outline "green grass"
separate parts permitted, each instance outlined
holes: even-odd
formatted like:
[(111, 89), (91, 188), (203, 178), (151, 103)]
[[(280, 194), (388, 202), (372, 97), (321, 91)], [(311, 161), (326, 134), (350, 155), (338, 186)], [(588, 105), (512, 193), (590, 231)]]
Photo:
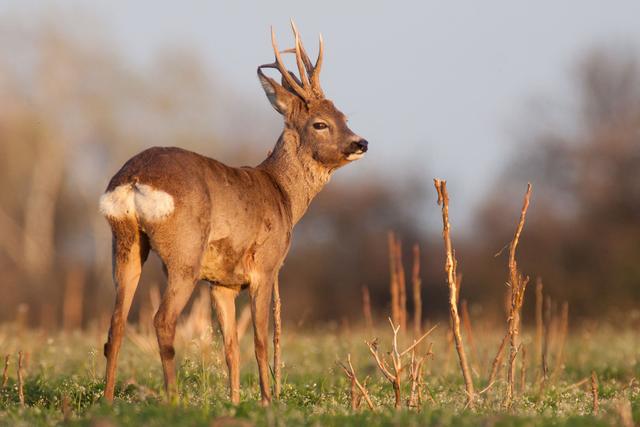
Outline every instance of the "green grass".
[[(501, 403), (505, 386), (504, 375), (479, 398), (475, 410), (465, 409), (465, 395), (455, 353), (451, 351), (442, 325), (432, 337), (434, 357), (428, 361), (424, 379), (436, 402), (425, 401), (419, 410), (393, 410), (391, 386), (378, 371), (363, 341), (367, 336), (360, 330), (347, 332), (328, 327), (321, 330), (298, 332), (286, 329), (283, 339), (284, 381), (282, 399), (265, 409), (258, 404), (259, 395), (251, 336), (242, 339), (242, 403), (236, 407), (227, 402), (226, 373), (219, 336), (183, 327), (176, 342), (180, 397), (169, 404), (164, 399), (161, 370), (154, 336), (135, 332), (130, 326), (119, 360), (116, 400), (112, 407), (101, 402), (104, 359), (101, 352), (105, 331), (48, 334), (36, 331), (17, 332), (11, 325), (0, 326), (0, 352), (16, 354), (21, 349), (30, 354), (25, 376), (25, 408), (19, 405), (15, 370), (16, 358), (11, 359), (9, 384), (0, 393), (0, 425), (146, 425), (151, 426), (182, 425), (289, 425), (382, 426), (390, 425), (521, 426), (597, 426), (620, 425), (625, 405), (630, 405), (635, 422), (640, 421), (640, 385), (636, 379), (640, 374), (640, 335), (632, 329), (615, 330), (610, 325), (573, 330), (566, 347), (565, 366), (557, 381), (540, 394), (538, 385), (532, 382), (538, 369), (531, 362), (527, 372), (527, 388), (515, 401), (510, 411), (503, 409)], [(359, 378), (370, 376), (368, 389), (377, 408), (373, 413), (364, 406), (355, 412), (350, 409), (347, 380), (334, 362), (345, 359), (350, 352)], [(488, 369), (502, 331), (485, 332), (490, 328), (476, 326), (477, 358), (472, 358), (477, 389), (485, 388)], [(599, 376), (600, 412), (598, 416), (592, 415), (592, 400), (588, 383), (578, 386), (574, 385), (590, 375), (593, 369)], [(389, 349), (390, 331), (383, 327), (377, 331), (382, 352)], [(524, 336), (530, 362), (534, 351), (531, 335)], [(65, 421), (61, 409), (63, 397), (68, 403), (71, 416)]]

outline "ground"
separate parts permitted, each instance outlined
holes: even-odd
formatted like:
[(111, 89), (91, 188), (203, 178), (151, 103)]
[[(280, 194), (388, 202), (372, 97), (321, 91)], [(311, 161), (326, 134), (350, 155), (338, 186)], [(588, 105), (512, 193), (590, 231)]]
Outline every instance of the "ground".
[[(394, 410), (392, 387), (378, 370), (363, 340), (378, 336), (381, 355), (390, 349), (391, 331), (383, 322), (373, 331), (367, 332), (365, 328), (346, 325), (297, 330), (285, 323), (283, 342), (283, 390), (281, 399), (265, 409), (258, 404), (259, 395), (250, 328), (242, 339), (242, 403), (236, 407), (227, 402), (226, 373), (219, 334), (207, 327), (182, 323), (176, 345), (179, 368), (179, 399), (166, 403), (163, 392), (161, 369), (154, 336), (136, 325), (129, 326), (120, 357), (116, 399), (113, 407), (101, 402), (104, 362), (102, 351), (105, 334), (103, 327), (68, 333), (19, 330), (16, 325), (0, 325), (0, 352), (11, 354), (8, 383), (0, 392), (0, 425), (158, 425), (246, 426), (255, 425), (352, 425), (561, 426), (632, 425), (640, 421), (640, 334), (629, 326), (622, 329), (607, 324), (586, 323), (572, 328), (563, 350), (562, 363), (556, 363), (562, 344), (560, 334), (550, 340), (550, 372), (559, 367), (556, 380), (550, 379), (542, 392), (536, 378), (538, 371), (534, 355), (535, 332), (526, 328), (523, 341), (527, 351), (526, 389), (518, 394), (510, 409), (504, 409), (502, 403), (506, 382), (504, 374), (479, 397), (475, 409), (465, 408), (465, 394), (456, 356), (447, 337), (447, 322), (443, 321), (426, 341), (433, 344), (433, 357), (428, 360), (424, 376), (425, 398), (419, 410)], [(477, 390), (485, 389), (487, 374), (503, 331), (500, 327), (476, 324), (473, 350), (468, 349)], [(349, 383), (336, 361), (345, 361), (349, 352), (360, 381), (369, 376), (368, 388), (376, 409), (372, 413), (364, 403), (357, 411), (350, 410)], [(25, 407), (19, 403), (15, 356), (20, 349), (25, 353), (24, 385)], [(599, 415), (593, 415), (593, 400), (589, 378), (593, 370), (598, 377)], [(403, 400), (407, 398), (409, 384), (405, 381)], [(433, 395), (433, 401), (426, 399), (428, 391)]]

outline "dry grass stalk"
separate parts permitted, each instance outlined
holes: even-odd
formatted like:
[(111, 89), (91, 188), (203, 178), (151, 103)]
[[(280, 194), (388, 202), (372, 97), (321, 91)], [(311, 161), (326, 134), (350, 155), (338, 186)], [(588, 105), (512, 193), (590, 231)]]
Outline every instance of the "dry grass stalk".
[(373, 327), (373, 322), (371, 304), (369, 288), (367, 286), (363, 286), (362, 289), (363, 317), (364, 316), (366, 330), (371, 334)]
[(395, 323), (400, 324), (400, 313), (399, 290), (397, 272), (395, 257), (395, 243), (396, 239), (395, 234), (389, 230), (388, 235), (389, 263), (390, 273), (390, 286), (391, 308), (391, 317)]
[(407, 304), (406, 281), (404, 265), (402, 259), (402, 245), (400, 239), (396, 239), (395, 250), (395, 263), (397, 271), (399, 300), (399, 326), (404, 333), (407, 329)]
[(474, 388), (465, 352), (461, 333), (460, 332), (460, 321), (457, 304), (458, 297), (456, 263), (455, 256), (452, 247), (450, 235), (449, 210), (449, 198), (446, 186), (446, 181), (434, 179), (434, 184), (438, 194), (438, 204), (442, 206), (443, 232), (443, 237), (446, 255), (445, 269), (449, 290), (449, 300), (451, 324), (457, 351), (466, 389), (467, 399), (467, 404), (470, 408), (474, 406)]
[(558, 345), (558, 349), (555, 363), (555, 367), (552, 376), (552, 380), (556, 381), (560, 374), (563, 368), (564, 364), (564, 350), (568, 333), (568, 315), (569, 309), (568, 302), (565, 301), (562, 306), (560, 330)]
[(548, 364), (548, 357), (550, 344), (551, 318), (551, 308), (552, 304), (550, 296), (545, 297), (544, 322), (544, 337), (543, 341), (542, 362), (542, 371), (543, 376), (541, 384), (541, 391), (544, 387), (544, 384), (548, 377)]
[(522, 344), (521, 351), (521, 355), (522, 353), (521, 359), (520, 382), (520, 394), (524, 394), (524, 393), (526, 389), (526, 371), (527, 363), (526, 354), (527, 356), (526, 347)]
[(504, 336), (501, 342), (495, 357), (492, 363), (491, 369), (487, 383), (489, 384), (493, 384), (496, 378), (499, 369), (502, 363), (503, 353), (504, 355), (504, 349), (509, 339), (509, 333), (507, 332)]
[(10, 356), (9, 354), (5, 355), (4, 364), (4, 366), (2, 380), (2, 388), (6, 388), (8, 381), (8, 372), (10, 360)]
[[(366, 383), (367, 379), (365, 379), (364, 383), (360, 383), (358, 379), (352, 364), (351, 359), (351, 355), (348, 353), (347, 360), (348, 365), (344, 365), (341, 361), (339, 365), (343, 370), (345, 374), (351, 383), (351, 406), (353, 410), (358, 409), (360, 402), (360, 398), (363, 397), (371, 410), (375, 409), (366, 388)], [(359, 398), (356, 392), (357, 389), (360, 393), (360, 397)]]
[(274, 375), (274, 398), (278, 400), (281, 390), (281, 370), (282, 366), (281, 357), (281, 347), (280, 343), (281, 333), (281, 303), (279, 289), (279, 281), (277, 276), (274, 283), (273, 296), (274, 336), (273, 337), (274, 351), (273, 367)]
[(535, 363), (539, 363), (539, 368), (537, 372), (536, 382), (540, 381), (544, 375), (544, 364), (543, 341), (544, 328), (543, 313), (543, 284), (542, 280), (539, 276), (536, 281), (536, 293), (535, 310), (536, 330), (535, 341), (536, 345), (535, 350), (536, 351), (535, 356), (537, 358), (537, 362), (533, 359)]
[(595, 372), (596, 371), (592, 371), (591, 376), (591, 390), (593, 406), (593, 414), (597, 416), (599, 412), (599, 408), (598, 387), (598, 383), (597, 376)]
[(426, 354), (420, 357), (416, 357), (416, 345), (411, 351), (410, 380), (411, 387), (410, 390), (410, 396), (407, 405), (410, 408), (417, 408), (421, 406), (422, 402), (422, 394), (421, 389), (423, 385), (422, 380), (422, 371), (424, 363), (428, 356), (432, 355), (432, 344), (431, 344)]
[(63, 419), (66, 423), (70, 420), (71, 416), (71, 411), (70, 402), (69, 398), (67, 394), (62, 395), (61, 404), (61, 411), (63, 415)]
[(392, 349), (390, 355), (393, 372), (384, 358), (379, 355), (378, 350), (378, 346), (377, 339), (371, 342), (365, 341), (380, 370), (393, 386), (395, 401), (394, 407), (398, 410), (401, 406), (401, 377), (403, 369), (402, 361), (402, 357), (411, 352), (438, 326), (433, 327), (418, 339), (414, 340), (413, 344), (402, 352), (398, 350), (398, 333), (400, 329), (400, 325), (395, 325), (390, 317), (389, 320), (393, 333)]
[(420, 265), (420, 246), (416, 243), (413, 247), (413, 258), (412, 281), (414, 316), (414, 323), (413, 327), (414, 331), (414, 337), (417, 337), (421, 335), (422, 327), (422, 309), (421, 288)]
[(510, 407), (515, 390), (516, 360), (519, 344), (519, 335), (521, 308), (524, 300), (524, 296), (529, 277), (524, 278), (518, 269), (516, 258), (516, 251), (526, 218), (527, 211), (529, 206), (532, 187), (529, 182), (524, 198), (519, 221), (513, 238), (509, 247), (509, 259), (508, 263), (509, 271), (509, 283), (511, 291), (511, 299), (510, 312), (508, 320), (508, 328), (510, 339), (510, 353), (508, 375), (508, 382), (504, 400), (504, 407)]
[(63, 302), (63, 328), (67, 331), (75, 330), (80, 328), (82, 323), (83, 299), (84, 286), (85, 282), (85, 274), (84, 269), (77, 267), (72, 269), (67, 273), (67, 277), (65, 282), (65, 286)]
[(24, 393), (23, 368), (23, 352), (19, 350), (18, 357), (17, 375), (18, 383), (18, 393), (20, 405), (24, 407), (25, 403)]

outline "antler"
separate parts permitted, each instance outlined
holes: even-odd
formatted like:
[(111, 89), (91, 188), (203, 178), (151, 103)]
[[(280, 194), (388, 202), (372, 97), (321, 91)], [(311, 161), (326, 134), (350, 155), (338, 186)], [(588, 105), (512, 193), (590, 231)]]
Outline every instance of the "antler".
[[(275, 62), (270, 64), (261, 65), (258, 69), (261, 74), (261, 68), (273, 68), (278, 70), (282, 76), (285, 83), (299, 96), (306, 102), (316, 99), (320, 99), (324, 97), (320, 84), (319, 76), (323, 60), (323, 40), (321, 34), (319, 40), (319, 53), (315, 65), (312, 64), (302, 44), (298, 30), (293, 20), (291, 20), (291, 24), (295, 39), (295, 47), (280, 52), (278, 48), (274, 31), (271, 27), (271, 36), (275, 57)], [(287, 70), (279, 53), (295, 53), (298, 71), (300, 75), (300, 80), (291, 72)]]

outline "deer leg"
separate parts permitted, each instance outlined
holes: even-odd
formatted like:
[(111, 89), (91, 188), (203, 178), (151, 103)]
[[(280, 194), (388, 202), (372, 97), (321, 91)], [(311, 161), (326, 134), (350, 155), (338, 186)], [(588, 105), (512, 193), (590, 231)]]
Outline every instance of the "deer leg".
[(238, 404), (240, 400), (239, 359), (238, 337), (237, 332), (235, 299), (238, 293), (235, 289), (212, 285), (211, 288), (211, 296), (214, 303), (217, 316), (224, 342), (224, 348), (226, 361), (228, 368), (230, 395), (231, 403)]
[(193, 292), (197, 280), (193, 277), (184, 277), (181, 273), (173, 272), (169, 267), (168, 281), (168, 285), (163, 297), (159, 308), (154, 318), (154, 322), (163, 370), (164, 375), (165, 389), (169, 397), (174, 396), (177, 391), (176, 384), (175, 355), (174, 342), (177, 320)]
[(268, 405), (271, 400), (271, 392), (269, 382), (268, 343), (268, 328), (271, 303), (271, 296), (273, 284), (273, 279), (264, 281), (261, 280), (250, 284), (250, 294), (253, 326), (254, 328), (254, 340), (255, 354), (258, 366), (261, 392), (261, 404)]
[(117, 359), (123, 336), (126, 322), (136, 288), (137, 288), (143, 264), (149, 251), (148, 244), (141, 242), (136, 228), (129, 230), (127, 236), (114, 234), (113, 247), (113, 276), (116, 288), (116, 299), (107, 340), (104, 346), (104, 354), (107, 360), (106, 368), (104, 398), (109, 402), (113, 402), (115, 385)]

